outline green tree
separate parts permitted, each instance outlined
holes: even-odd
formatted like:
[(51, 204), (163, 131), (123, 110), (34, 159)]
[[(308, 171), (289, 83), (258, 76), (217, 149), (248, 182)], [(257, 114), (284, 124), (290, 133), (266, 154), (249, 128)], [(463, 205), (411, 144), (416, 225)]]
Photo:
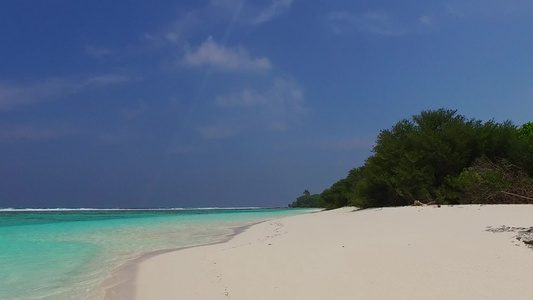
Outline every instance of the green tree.
[[(429, 201), (436, 200), (444, 204), (464, 203), (465, 199), (484, 199), (484, 190), (497, 191), (498, 197), (504, 199), (499, 191), (504, 191), (521, 195), (528, 195), (527, 188), (513, 189), (514, 182), (519, 182), (521, 187), (529, 187), (527, 177), (533, 175), (533, 123), (529, 122), (518, 128), (510, 121), (499, 123), (492, 120), (485, 123), (459, 115), (456, 110), (439, 109), (423, 111), (409, 119), (402, 119), (390, 129), (380, 131), (373, 149), (373, 155), (366, 160), (363, 167), (351, 170), (346, 178), (334, 183), (330, 188), (323, 191), (319, 205), (328, 208), (335, 208), (349, 204), (360, 207), (393, 206), (412, 204), (414, 200)], [(492, 172), (479, 173), (470, 168), (479, 164), (481, 157), (488, 162), (506, 162), (492, 165), (496, 169), (511, 165), (519, 171)], [(508, 174), (520, 174), (520, 180), (510, 181)]]
[(403, 119), (389, 130), (383, 130), (378, 137), (374, 150), (374, 155), (368, 159), (365, 165), (369, 172), (367, 185), (374, 190), (378, 187), (386, 187), (387, 193), (381, 193), (380, 197), (385, 199), (375, 199), (378, 205), (406, 205), (411, 203), (415, 200), (433, 200), (444, 197), (439, 192), (446, 183), (446, 176), (457, 175), (476, 157), (476, 137), (475, 129), (479, 127), (480, 123), (474, 120), (468, 120), (463, 116), (457, 115), (455, 110), (440, 109), (433, 111), (424, 111), (417, 115), (413, 116), (411, 120)]
[(524, 170), (529, 176), (533, 176), (533, 122), (529, 122), (522, 125), (518, 130), (518, 136), (520, 145), (519, 146), (520, 148), (518, 152), (518, 159), (520, 163), (515, 162), (524, 169)]
[(325, 189), (320, 196), (319, 206), (328, 209), (332, 209), (342, 207), (348, 205), (355, 205), (357, 197), (356, 194), (356, 188), (357, 186), (363, 178), (363, 167), (351, 169), (347, 177), (333, 184), (329, 189)]
[(529, 122), (524, 124), (518, 129), (518, 133), (520, 138), (529, 139), (533, 139), (533, 122)]
[(496, 123), (493, 119), (484, 124), (476, 133), (478, 137), (481, 148), (477, 157), (485, 156), (491, 160), (495, 160), (505, 158), (515, 163), (519, 163), (519, 138), (517, 128), (510, 120), (500, 123)]
[(464, 169), (462, 173), (452, 181), (463, 191), (461, 203), (466, 204), (533, 204), (533, 180), (518, 167), (503, 159), (497, 160), (495, 163), (484, 156), (476, 160), (473, 166)]
[(342, 179), (332, 185), (329, 189), (325, 189), (320, 195), (320, 199), (319, 206), (328, 209), (332, 209), (342, 207), (348, 205), (348, 192), (350, 184), (347, 179)]
[(319, 198), (320, 200), (320, 195), (318, 194), (311, 195), (309, 191), (308, 190), (304, 190), (303, 195), (299, 197), (295, 201), (288, 205), (289, 208), (318, 208)]

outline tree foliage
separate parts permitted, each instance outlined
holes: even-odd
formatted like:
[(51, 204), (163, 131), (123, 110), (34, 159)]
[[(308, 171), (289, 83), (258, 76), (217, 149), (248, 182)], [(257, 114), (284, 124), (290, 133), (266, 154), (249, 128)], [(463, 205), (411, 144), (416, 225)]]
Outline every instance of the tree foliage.
[[(484, 162), (498, 162), (491, 167), (497, 169), (503, 161), (514, 166), (527, 177), (533, 175), (533, 122), (527, 123), (519, 128), (510, 121), (498, 123), (493, 120), (484, 123), (478, 120), (470, 119), (457, 114), (457, 110), (439, 109), (421, 112), (410, 119), (403, 119), (388, 130), (382, 130), (378, 136), (371, 156), (366, 160), (363, 167), (351, 170), (347, 177), (335, 183), (321, 194), (320, 206), (328, 208), (342, 207), (348, 204), (360, 207), (395, 206), (412, 204), (416, 200), (425, 202), (430, 201), (453, 204), (471, 201), (474, 192), (479, 186), (474, 185), (477, 179), (486, 184), (492, 183), (505, 184), (502, 186), (493, 186), (494, 190), (505, 190), (507, 184), (516, 184), (516, 181), (505, 181), (491, 176), (505, 173), (479, 173), (479, 165)], [(498, 201), (509, 201), (504, 197), (498, 195)], [(482, 197), (474, 201), (482, 202)]]
[(320, 195), (320, 199), (319, 206), (327, 209), (331, 209), (339, 207), (346, 206), (355, 196), (355, 189), (360, 180), (362, 180), (363, 176), (363, 168), (351, 169), (346, 179), (342, 179), (335, 183), (328, 189), (324, 190)]
[(316, 208), (320, 207), (319, 204), (320, 198), (320, 194), (317, 194), (311, 195), (309, 191), (308, 190), (304, 190), (303, 195), (299, 197), (295, 201), (288, 205), (289, 208)]
[(497, 204), (501, 203), (512, 204), (533, 204), (533, 179), (527, 175), (524, 171), (504, 159), (500, 159), (494, 162), (485, 157), (482, 157), (476, 160), (472, 167), (465, 168), (458, 177), (454, 179), (456, 184), (463, 192), (461, 202), (463, 204)]
[(529, 139), (533, 139), (533, 122), (529, 122), (524, 124), (519, 128), (518, 133), (520, 137), (520, 138)]

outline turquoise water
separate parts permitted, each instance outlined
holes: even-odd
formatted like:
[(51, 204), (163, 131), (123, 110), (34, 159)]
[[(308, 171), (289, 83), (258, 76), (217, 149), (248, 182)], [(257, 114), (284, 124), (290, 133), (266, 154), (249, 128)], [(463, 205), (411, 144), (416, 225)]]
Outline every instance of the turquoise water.
[(235, 228), (274, 218), (308, 212), (310, 210), (278, 209), (197, 209), (195, 210), (45, 210), (39, 211), (17, 210), (0, 210), (0, 299), (98, 299), (102, 297), (101, 285), (112, 271), (127, 261), (156, 250), (171, 249), (207, 244), (222, 241), (232, 234)]

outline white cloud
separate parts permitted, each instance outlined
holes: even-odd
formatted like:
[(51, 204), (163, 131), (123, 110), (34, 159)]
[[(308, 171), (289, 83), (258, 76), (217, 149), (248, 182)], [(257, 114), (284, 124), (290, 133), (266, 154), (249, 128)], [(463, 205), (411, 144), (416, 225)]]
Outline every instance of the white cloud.
[(293, 118), (296, 120), (302, 115), (306, 114), (308, 111), (304, 105), (304, 93), (302, 89), (295, 81), (285, 78), (276, 78), (271, 89), (267, 91), (265, 96), (268, 100), (266, 104), (269, 110), (273, 112), (273, 117), (281, 119), (289, 120)]
[(7, 143), (5, 142), (24, 141), (44, 141), (62, 138), (72, 133), (71, 131), (59, 129), (50, 128), (46, 128), (31, 126), (4, 126), (0, 128), (0, 142)]
[(184, 44), (189, 36), (194, 30), (194, 29), (198, 27), (201, 22), (196, 14), (192, 12), (189, 12), (176, 21), (171, 27), (162, 34), (164, 40), (172, 44), (180, 45)]
[(267, 22), (287, 12), (290, 8), (292, 4), (292, 0), (273, 0), (270, 6), (261, 11), (258, 15), (251, 20), (251, 24), (258, 25)]
[(192, 153), (196, 151), (197, 150), (196, 147), (189, 145), (180, 145), (178, 146), (173, 146), (166, 149), (166, 153), (169, 154), (181, 154)]
[(109, 145), (119, 145), (128, 143), (136, 139), (137, 137), (136, 135), (131, 133), (124, 130), (117, 130), (119, 131), (111, 132), (106, 132), (101, 134), (97, 136), (97, 138), (102, 144)]
[(257, 2), (238, 0), (211, 0), (209, 4), (212, 10), (218, 15), (222, 14), (222, 18), (226, 21), (230, 18), (233, 23), (246, 26), (253, 25), (260, 25), (268, 22), (287, 13), (292, 6), (293, 0), (270, 0), (268, 4), (264, 4), (268, 1), (257, 1)]
[(49, 79), (39, 83), (27, 85), (16, 85), (0, 84), (0, 110), (8, 110), (20, 106), (28, 105), (39, 102), (54, 96), (62, 94), (69, 94), (74, 90), (74, 86), (64, 80), (58, 79)]
[(88, 79), (84, 81), (81, 85), (82, 86), (100, 86), (100, 87), (104, 86), (120, 84), (125, 83), (133, 79), (129, 77), (124, 75), (114, 74), (105, 74), (103, 75), (95, 76)]
[(216, 125), (211, 125), (198, 127), (197, 129), (201, 136), (205, 139), (222, 139), (231, 137), (236, 135), (239, 133), (239, 129), (231, 126), (229, 126), (226, 124), (220, 124)]
[(333, 31), (338, 34), (355, 30), (366, 33), (389, 36), (401, 36), (424, 32), (433, 24), (433, 18), (427, 15), (423, 15), (408, 22), (404, 22), (400, 21), (392, 15), (386, 12), (380, 11), (369, 11), (361, 14), (355, 14), (348, 12), (332, 12), (327, 15), (328, 22)]
[(397, 36), (404, 35), (408, 32), (403, 26), (399, 24), (388, 14), (384, 12), (368, 12), (358, 15), (346, 12), (334, 12), (328, 14), (328, 19), (335, 32), (339, 33), (346, 29), (350, 29), (354, 28), (360, 31), (375, 34)]
[(471, 0), (467, 1), (461, 0), (449, 0), (446, 5), (447, 13), (453, 16), (463, 18), (475, 16), (488, 17), (490, 18), (495, 17), (500, 17), (520, 15), (529, 15), (533, 13), (533, 3), (529, 0)]
[(220, 70), (229, 71), (254, 72), (261, 72), (270, 70), (272, 66), (268, 58), (251, 58), (242, 46), (235, 48), (228, 48), (216, 43), (211, 36), (203, 43), (203, 44), (194, 51), (186, 53), (184, 59), (185, 64), (198, 67), (205, 66), (212, 66)]
[(210, 6), (216, 7), (219, 8), (224, 8), (230, 10), (237, 10), (244, 5), (244, 1), (242, 0), (210, 0), (209, 2)]
[(113, 74), (105, 74), (77, 81), (55, 78), (48, 79), (41, 82), (31, 84), (19, 85), (0, 83), (0, 110), (9, 110), (18, 107), (46, 101), (50, 99), (54, 99), (81, 92), (89, 88), (100, 88), (123, 83), (133, 80), (131, 78), (123, 75)]
[(250, 106), (265, 103), (267, 99), (263, 95), (259, 94), (253, 89), (244, 89), (243, 91), (237, 94), (232, 95), (228, 96), (220, 96), (216, 98), (215, 103), (220, 106), (224, 106), (228, 107), (233, 106)]
[(0, 110), (10, 109), (16, 106), (21, 105), (25, 105), (30, 104), (34, 102), (33, 95), (27, 93), (23, 88), (0, 85)]
[(215, 104), (221, 107), (227, 108), (236, 107), (260, 107), (262, 111), (269, 111), (274, 116), (283, 117), (289, 115), (300, 115), (304, 114), (308, 111), (304, 106), (304, 94), (300, 86), (292, 80), (285, 78), (279, 77), (274, 79), (271, 87), (261, 92), (251, 88), (244, 89), (241, 92), (225, 96), (216, 97)]
[(203, 138), (224, 138), (233, 136), (250, 130), (255, 132), (259, 130), (276, 131), (285, 131), (290, 129), (294, 125), (299, 123), (302, 117), (308, 113), (308, 109), (305, 107), (303, 90), (294, 80), (283, 77), (279, 77), (273, 79), (269, 87), (265, 89), (246, 88), (240, 92), (218, 97), (213, 101), (217, 109), (215, 125), (201, 126), (199, 130)]
[(434, 20), (433, 19), (432, 17), (425, 15), (423, 16), (421, 16), (418, 20), (421, 25), (428, 26), (432, 24)]
[(135, 119), (144, 114), (148, 109), (148, 105), (144, 102), (139, 102), (137, 106), (132, 108), (124, 109), (121, 113), (122, 116), (127, 119)]
[(90, 56), (94, 57), (99, 58), (112, 54), (113, 52), (111, 49), (99, 46), (90, 45), (85, 48), (85, 53)]

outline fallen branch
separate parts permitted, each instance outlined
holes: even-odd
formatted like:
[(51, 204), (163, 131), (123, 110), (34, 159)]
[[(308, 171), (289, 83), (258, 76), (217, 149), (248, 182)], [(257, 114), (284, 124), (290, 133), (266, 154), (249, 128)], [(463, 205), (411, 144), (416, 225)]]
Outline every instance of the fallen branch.
[(509, 195), (518, 197), (530, 200), (533, 200), (533, 198), (528, 197), (519, 195), (504, 191), (499, 191), (502, 193)]
[(440, 203), (439, 205), (436, 201), (431, 201), (427, 203), (424, 203), (418, 200), (415, 200), (413, 204), (413, 206), (426, 206), (437, 205), (437, 207), (440, 207)]

